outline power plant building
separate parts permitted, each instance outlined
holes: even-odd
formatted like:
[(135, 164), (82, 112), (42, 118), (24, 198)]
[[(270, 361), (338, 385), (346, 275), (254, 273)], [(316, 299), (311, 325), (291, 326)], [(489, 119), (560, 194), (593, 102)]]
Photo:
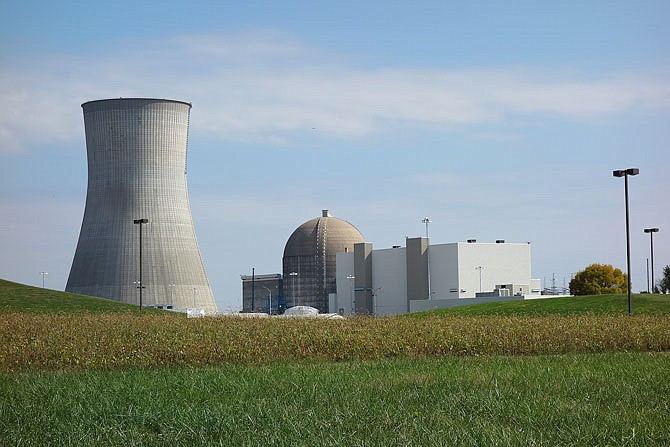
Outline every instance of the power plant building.
[(252, 313), (261, 312), (271, 314), (282, 314), (286, 307), (286, 302), (283, 293), (283, 281), (281, 273), (274, 274), (248, 275), (241, 275), (242, 285), (243, 307), (241, 312)]
[(337, 253), (336, 293), (329, 296), (329, 311), (347, 315), (394, 315), (425, 310), (488, 302), (534, 298), (541, 297), (540, 280), (531, 278), (531, 247), (529, 243), (507, 243), (501, 239), (493, 243), (478, 243), (473, 240), (467, 242), (431, 245), (426, 237), (406, 239), (406, 247), (397, 246), (387, 249), (374, 250), (371, 243), (355, 244), (353, 252)]
[(336, 292), (336, 257), (337, 253), (353, 252), (354, 244), (365, 242), (364, 238), (358, 229), (347, 221), (331, 216), (328, 210), (322, 210), (321, 217), (314, 218), (303, 223), (293, 232), (286, 243), (283, 258), (283, 274), (286, 303), (288, 307), (300, 305), (314, 307), (322, 313), (328, 313), (329, 294)]
[(85, 211), (78, 242), (66, 288), (70, 292), (139, 304), (140, 294), (144, 305), (167, 305), (176, 309), (203, 308), (208, 312), (216, 312), (216, 306), (196, 238), (187, 191), (187, 146), (191, 103), (161, 99), (129, 98), (91, 101), (82, 104), (84, 118), (88, 163), (88, 181)]
[(282, 313), (287, 308), (298, 306), (310, 306), (322, 313), (328, 313), (329, 295), (336, 292), (336, 253), (353, 252), (355, 244), (364, 242), (363, 236), (355, 226), (344, 220), (334, 217), (326, 210), (322, 210), (321, 216), (308, 220), (296, 228), (287, 240), (282, 258), (283, 274), (242, 275), (243, 312), (268, 312), (270, 291), (272, 291), (272, 313)]

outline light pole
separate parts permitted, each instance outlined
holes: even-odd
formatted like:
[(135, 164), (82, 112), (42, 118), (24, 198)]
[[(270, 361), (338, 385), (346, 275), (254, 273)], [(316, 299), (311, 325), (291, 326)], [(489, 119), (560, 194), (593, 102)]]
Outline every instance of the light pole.
[(271, 298), (272, 296), (271, 291), (268, 287), (262, 286), (260, 286), (264, 289), (268, 291), (269, 297), (269, 305), (268, 314), (271, 315), (272, 315), (272, 302)]
[(45, 288), (45, 276), (48, 275), (48, 272), (41, 271), (40, 273), (42, 277), (42, 288)]
[(480, 265), (480, 266), (475, 267), (475, 270), (479, 270), (479, 276), (480, 294), (482, 291), (482, 271), (484, 268), (484, 267)]
[(653, 239), (653, 234), (657, 232), (659, 232), (659, 228), (646, 228), (643, 230), (645, 233), (649, 233), (650, 237), (651, 264), (651, 292), (653, 293), (655, 289), (654, 274), (654, 262)]
[(169, 304), (173, 307), (174, 307), (173, 298), (173, 291), (176, 286), (176, 284), (172, 283), (168, 284), (168, 285), (170, 292), (170, 302)]
[(296, 278), (298, 275), (298, 273), (294, 271), (289, 273), (290, 278), (291, 276), (292, 287), (292, 291), (293, 297), (292, 295), (293, 301), (293, 306), (296, 306), (296, 298), (297, 294), (295, 286)]
[(624, 177), (625, 183), (625, 201), (626, 223), (626, 232), (627, 254), (627, 288), (628, 310), (628, 314), (632, 316), (631, 297), (631, 289), (630, 266), (630, 246), (629, 223), (629, 210), (628, 187), (628, 176), (639, 175), (639, 168), (629, 168), (624, 170), (613, 170), (613, 176), (618, 177)]
[(195, 310), (196, 306), (196, 302), (197, 288), (194, 287), (193, 290), (193, 307)]
[(426, 228), (427, 250), (427, 269), (428, 291), (428, 297), (429, 301), (432, 297), (431, 284), (430, 259), (430, 251), (429, 228), (429, 224), (433, 222), (428, 217), (424, 217), (421, 222), (425, 224)]
[(350, 298), (352, 313), (353, 315), (355, 312), (355, 304), (353, 294), (354, 286), (354, 282), (355, 276), (350, 274), (346, 277), (350, 282)]
[(148, 219), (144, 218), (142, 219), (137, 219), (133, 220), (133, 224), (139, 225), (139, 274), (139, 298), (140, 314), (142, 309), (142, 290), (144, 287), (142, 281), (142, 225), (148, 223)]
[(650, 293), (650, 281), (649, 262), (649, 258), (646, 258), (646, 267), (647, 285), (647, 293)]

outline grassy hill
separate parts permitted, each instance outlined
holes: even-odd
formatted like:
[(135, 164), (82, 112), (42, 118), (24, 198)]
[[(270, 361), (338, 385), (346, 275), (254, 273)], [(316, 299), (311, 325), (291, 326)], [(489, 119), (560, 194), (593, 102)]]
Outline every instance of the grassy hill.
[[(458, 316), (480, 316), (489, 315), (508, 316), (512, 315), (525, 316), (576, 315), (584, 314), (603, 315), (619, 315), (628, 314), (627, 295), (593, 295), (588, 296), (562, 297), (476, 304), (445, 309), (434, 310), (410, 314), (411, 317)], [(670, 315), (670, 295), (650, 294), (633, 294), (631, 298), (633, 315)]]
[[(15, 313), (117, 313), (139, 312), (138, 306), (112, 300), (92, 297), (25, 285), (0, 279), (0, 314)], [(155, 309), (146, 309), (151, 312)]]
[[(511, 315), (524, 316), (575, 315), (583, 314), (604, 315), (622, 315), (627, 313), (627, 295), (592, 295), (594, 296), (562, 297), (477, 304), (415, 313), (408, 316), (418, 318), (440, 316), (507, 316)], [(0, 279), (0, 314), (16, 313), (115, 313), (138, 312), (138, 306), (117, 301), (75, 294), (25, 285)], [(670, 295), (650, 294), (633, 294), (632, 299), (633, 315), (670, 315)], [(158, 310), (147, 308), (149, 312)]]

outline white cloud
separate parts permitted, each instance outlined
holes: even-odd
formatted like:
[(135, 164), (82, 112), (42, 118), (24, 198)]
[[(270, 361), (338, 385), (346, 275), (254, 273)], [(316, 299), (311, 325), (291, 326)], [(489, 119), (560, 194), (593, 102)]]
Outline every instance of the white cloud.
[(353, 68), (335, 56), (330, 57), (280, 33), (260, 32), (255, 34), (233, 35), (182, 36), (167, 40), (126, 43), (111, 54), (79, 56), (51, 55), (30, 63), (20, 62), (4, 68), (0, 78), (0, 99), (4, 106), (0, 116), (0, 151), (16, 151), (46, 143), (73, 141), (82, 138), (80, 103), (99, 98), (138, 96), (167, 97), (194, 103), (192, 131), (215, 139), (239, 141), (289, 141), (293, 135), (317, 128), (323, 137), (350, 138), (399, 127), (473, 131), (477, 124), (503, 123), (517, 116), (562, 116), (577, 120), (601, 119), (638, 109), (670, 107), (670, 82), (666, 73), (630, 73), (593, 76), (521, 68), (488, 70), (431, 70), (396, 68), (373, 69)]

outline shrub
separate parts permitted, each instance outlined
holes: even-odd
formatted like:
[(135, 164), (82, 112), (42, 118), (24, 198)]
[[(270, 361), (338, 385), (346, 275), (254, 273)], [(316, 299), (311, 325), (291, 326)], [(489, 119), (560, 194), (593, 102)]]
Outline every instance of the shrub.
[(657, 290), (661, 293), (666, 293), (670, 292), (670, 265), (666, 265), (663, 270), (663, 278), (661, 279), (657, 282)]
[(626, 293), (628, 278), (621, 270), (608, 264), (591, 264), (582, 271), (578, 272), (570, 282), (569, 286), (571, 294), (576, 295), (588, 295), (611, 294)]

